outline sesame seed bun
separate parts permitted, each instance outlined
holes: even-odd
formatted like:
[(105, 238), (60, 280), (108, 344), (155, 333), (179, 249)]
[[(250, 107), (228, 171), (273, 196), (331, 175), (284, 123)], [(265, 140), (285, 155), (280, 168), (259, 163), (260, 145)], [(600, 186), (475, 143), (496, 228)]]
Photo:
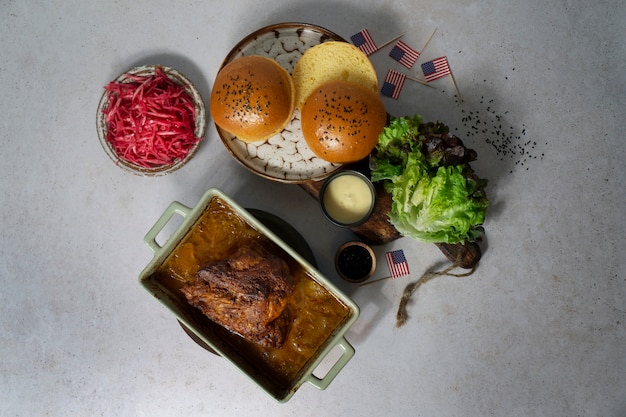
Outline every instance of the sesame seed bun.
[(295, 103), (295, 90), (292, 79), (288, 71), (272, 59), (260, 56), (244, 56), (233, 61), (223, 67), (218, 73), (211, 93), (210, 104), (211, 115), (216, 125), (245, 142), (251, 142), (265, 140), (279, 133), (291, 120)]
[(329, 82), (314, 90), (303, 104), (301, 114), (302, 133), (310, 149), (319, 157), (331, 163), (349, 163), (361, 160), (368, 156), (377, 144), (378, 138), (386, 123), (387, 114), (383, 104), (377, 94), (355, 82), (342, 80)]

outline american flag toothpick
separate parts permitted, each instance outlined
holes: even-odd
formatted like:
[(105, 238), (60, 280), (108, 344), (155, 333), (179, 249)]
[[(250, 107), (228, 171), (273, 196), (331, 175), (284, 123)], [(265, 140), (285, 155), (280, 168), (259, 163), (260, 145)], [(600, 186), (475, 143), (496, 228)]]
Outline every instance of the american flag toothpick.
[(424, 75), (427, 82), (430, 82), (451, 74), (450, 69), (446, 56), (443, 56), (427, 62), (420, 64)]
[(398, 40), (394, 46), (390, 51), (389, 56), (393, 59), (397, 61), (402, 65), (409, 69), (411, 69), (419, 57), (420, 56), (420, 52), (411, 48), (410, 46), (401, 40)]
[(408, 264), (402, 249), (387, 252), (386, 257), (387, 263), (390, 271), (391, 277), (395, 279), (396, 278), (402, 276), (408, 275), (409, 271)]
[(389, 279), (394, 279), (402, 276), (409, 275), (409, 269), (408, 264), (406, 258), (402, 249), (398, 249), (393, 251), (387, 252), (385, 256), (390, 273), (390, 276), (372, 281), (360, 284), (360, 286), (368, 285), (377, 282)]
[(392, 98), (397, 100), (403, 87), (404, 83), (406, 79), (406, 75), (399, 72), (393, 69), (389, 69), (387, 73), (381, 89), (381, 94)]
[(446, 56), (443, 56), (421, 64), (422, 71), (427, 82), (431, 82), (438, 79), (449, 75), (451, 79), (454, 88), (459, 101), (463, 101), (455, 81)]
[(389, 69), (386, 75), (380, 92), (383, 95), (397, 100), (403, 87), (406, 80), (408, 79), (431, 88), (435, 88), (426, 82), (422, 80), (416, 78), (410, 77), (398, 71), (393, 69)]
[(381, 45), (382, 46), (377, 46), (370, 33), (368, 29), (364, 29), (359, 32), (351, 36), (350, 39), (355, 46), (356, 46), (364, 53), (368, 56), (376, 52), (382, 48), (386, 46), (400, 38), (403, 34), (397, 36)]
[(411, 69), (430, 41), (433, 37), (435, 33), (436, 29), (433, 32), (419, 51), (412, 48), (402, 40), (398, 40), (390, 52), (389, 56), (407, 68)]

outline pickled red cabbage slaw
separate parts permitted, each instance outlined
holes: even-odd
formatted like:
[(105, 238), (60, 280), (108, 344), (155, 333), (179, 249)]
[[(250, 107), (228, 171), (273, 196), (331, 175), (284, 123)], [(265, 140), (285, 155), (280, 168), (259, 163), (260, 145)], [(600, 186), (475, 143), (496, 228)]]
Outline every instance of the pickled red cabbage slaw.
[(102, 110), (105, 116), (106, 130), (106, 140), (111, 146), (119, 158), (142, 168), (155, 168), (171, 165), (185, 158), (198, 142), (203, 139), (195, 136), (195, 124), (196, 114), (195, 105), (192, 98), (185, 88), (169, 78), (162, 68), (157, 66), (153, 75), (145, 76), (126, 74), (124, 82), (113, 81), (104, 87), (108, 98), (108, 106)]

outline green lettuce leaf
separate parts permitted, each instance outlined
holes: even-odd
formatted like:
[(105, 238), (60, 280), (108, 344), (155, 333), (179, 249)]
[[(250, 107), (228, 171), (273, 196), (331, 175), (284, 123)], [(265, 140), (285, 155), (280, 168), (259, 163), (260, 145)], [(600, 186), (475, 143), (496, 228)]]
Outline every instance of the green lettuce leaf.
[(439, 243), (460, 243), (476, 240), (481, 234), (488, 203), (485, 191), (486, 181), (477, 177), (468, 162), (476, 157), (475, 152), (464, 147), (459, 139), (448, 134), (448, 128), (441, 123), (433, 124), (423, 124), (420, 115), (412, 117), (392, 118), (389, 125), (382, 133), (377, 146), (369, 159), (373, 182), (384, 181), (385, 189), (391, 193), (393, 202), (389, 217), (391, 222), (402, 235), (426, 242)]

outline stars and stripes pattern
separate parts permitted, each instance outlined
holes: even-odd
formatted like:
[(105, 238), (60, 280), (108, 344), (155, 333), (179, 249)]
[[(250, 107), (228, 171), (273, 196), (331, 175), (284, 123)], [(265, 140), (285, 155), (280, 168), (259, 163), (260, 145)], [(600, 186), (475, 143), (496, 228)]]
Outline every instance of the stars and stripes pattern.
[(421, 67), (426, 81), (430, 82), (445, 76), (452, 74), (446, 57), (444, 55), (443, 57), (437, 58), (431, 61), (421, 64)]
[(393, 69), (389, 69), (384, 80), (381, 90), (381, 94), (394, 99), (398, 99), (401, 91), (406, 80), (406, 75), (400, 72)]
[(409, 268), (403, 250), (399, 249), (391, 252), (387, 252), (386, 257), (387, 262), (390, 272), (391, 278), (395, 279), (395, 278), (409, 274)]
[(350, 37), (352, 43), (368, 56), (376, 52), (378, 48), (370, 34), (368, 29), (363, 29), (363, 30), (355, 34)]
[(409, 46), (400, 39), (394, 46), (390, 52), (389, 56), (401, 64), (409, 69), (411, 69), (419, 57), (420, 53)]

